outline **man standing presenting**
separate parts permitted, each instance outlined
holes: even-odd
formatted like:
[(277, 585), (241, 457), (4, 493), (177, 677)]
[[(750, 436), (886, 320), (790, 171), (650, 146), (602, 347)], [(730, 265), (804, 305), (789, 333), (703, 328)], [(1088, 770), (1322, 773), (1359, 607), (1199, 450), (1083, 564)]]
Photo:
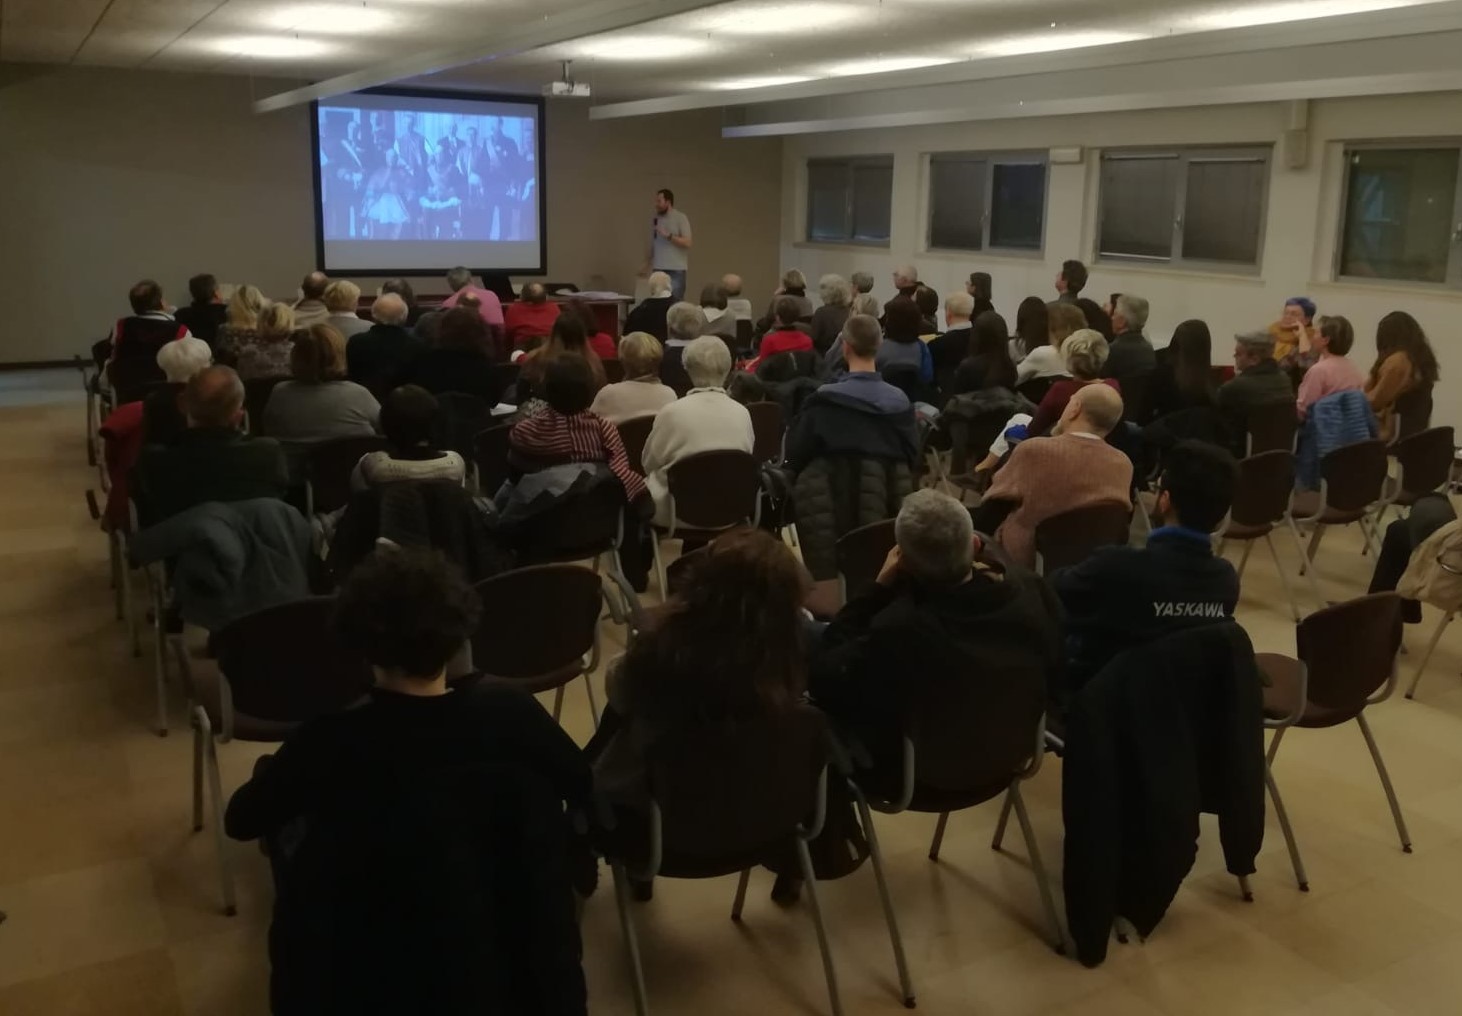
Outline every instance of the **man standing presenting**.
[(673, 301), (680, 301), (684, 299), (688, 266), (688, 252), (692, 245), (691, 227), (687, 216), (674, 207), (674, 193), (668, 189), (659, 189), (655, 197), (655, 214), (649, 255), (644, 272), (661, 271), (670, 277)]

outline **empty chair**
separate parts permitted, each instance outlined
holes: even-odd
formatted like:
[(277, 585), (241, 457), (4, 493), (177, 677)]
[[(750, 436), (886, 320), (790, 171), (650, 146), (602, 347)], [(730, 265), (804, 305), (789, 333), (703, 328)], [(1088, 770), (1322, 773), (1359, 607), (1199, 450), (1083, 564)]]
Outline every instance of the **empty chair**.
[(1395, 494), (1391, 503), (1408, 508), (1422, 495), (1442, 489), (1449, 481), (1456, 451), (1453, 427), (1433, 427), (1400, 438), (1391, 445), (1389, 453), (1396, 463)]
[(339, 643), (332, 631), (333, 597), (315, 597), (262, 610), (233, 622), (211, 636), (208, 647), (217, 664), (217, 675), (187, 665), (186, 657), (180, 655), (190, 687), (194, 733), (193, 778), (193, 831), (202, 830), (205, 775), (219, 858), (221, 888), (226, 914), (235, 914), (236, 904), (232, 873), (227, 861), (223, 817), (223, 802), (216, 746), (229, 741), (278, 742), (305, 721), (346, 708), (369, 692), (373, 676), (362, 658)]
[(656, 417), (652, 414), (635, 417), (618, 424), (619, 434), (624, 445), (630, 468), (641, 475), (645, 473), (642, 462), (643, 451)]
[(1131, 509), (1126, 505), (1113, 502), (1085, 506), (1047, 519), (1036, 526), (1035, 539), (1038, 572), (1044, 575), (1057, 569), (1078, 564), (1100, 547), (1127, 543), (1130, 535)]
[(386, 438), (377, 435), (340, 438), (307, 446), (303, 449), (306, 490), (306, 517), (331, 512), (347, 505), (351, 497), (350, 477), (361, 457), (370, 452), (387, 448)]
[[(1387, 446), (1382, 440), (1374, 439), (1340, 447), (1324, 455), (1321, 460), (1321, 482), (1319, 491), (1296, 491), (1285, 517), (1303, 561), (1302, 569), (1307, 575), (1319, 607), (1327, 604), (1314, 569), (1314, 560), (1326, 528), (1359, 523), (1369, 547), (1372, 539), (1370, 516), (1379, 513), (1389, 502), (1386, 491), (1387, 465)], [(1301, 538), (1299, 528), (1301, 524), (1314, 525), (1308, 547)]]
[(652, 542), (655, 566), (662, 595), (667, 588), (661, 538), (710, 538), (735, 526), (760, 524), (760, 470), (755, 456), (741, 451), (723, 450), (691, 455), (675, 463), (667, 471), (671, 519), (666, 526), (654, 526), (656, 537)]
[(1263, 690), (1265, 726), (1275, 730), (1267, 754), (1269, 788), (1301, 891), (1308, 891), (1308, 880), (1291, 826), (1272, 774), (1273, 762), (1285, 733), (1291, 727), (1315, 728), (1332, 727), (1354, 720), (1362, 732), (1387, 798), (1403, 851), (1411, 853), (1411, 842), (1389, 775), (1364, 713), (1366, 707), (1388, 699), (1396, 683), (1395, 660), (1402, 636), (1401, 600), (1396, 593), (1375, 593), (1319, 610), (1298, 623), (1296, 631), (1297, 659), (1279, 654), (1258, 654), (1257, 663), (1268, 681)]
[(755, 437), (753, 453), (759, 463), (779, 461), (782, 456), (784, 438), (786, 429), (784, 412), (780, 404), (772, 400), (748, 404), (746, 408), (751, 418)]
[(1295, 451), (1299, 423), (1294, 403), (1288, 400), (1259, 405), (1249, 412), (1246, 422), (1246, 455), (1250, 457), (1268, 451), (1276, 450)]
[(1278, 555), (1272, 539), (1272, 531), (1284, 522), (1293, 491), (1295, 466), (1293, 453), (1285, 450), (1273, 450), (1248, 457), (1239, 463), (1238, 478), (1227, 524), (1218, 535), (1225, 541), (1232, 540), (1244, 542), (1244, 549), (1238, 568), (1238, 575), (1241, 580), (1255, 541), (1264, 540), (1286, 592), (1295, 620), (1300, 620), (1300, 613), (1289, 577)]
[(481, 623), (472, 639), (473, 667), (491, 678), (507, 680), (529, 692), (556, 691), (552, 713), (555, 719), (559, 718), (565, 685), (583, 676), (594, 723), (598, 723), (599, 713), (590, 675), (597, 666), (599, 654), (598, 621), (604, 598), (602, 582), (593, 570), (576, 564), (546, 564), (517, 569), (481, 582), (475, 587), (482, 604)]
[(473, 462), (474, 440), (477, 434), (492, 425), (491, 404), (476, 395), (460, 392), (449, 391), (436, 394), (438, 408), (435, 443), (438, 448), (457, 452), (468, 463)]
[(838, 539), (836, 546), (837, 566), (842, 602), (847, 602), (863, 594), (873, 585), (889, 553), (895, 545), (895, 519), (887, 519), (851, 530)]
[(474, 438), (472, 460), (475, 466), (479, 491), (491, 498), (508, 479), (511, 425), (505, 423), (491, 426), (477, 433)]

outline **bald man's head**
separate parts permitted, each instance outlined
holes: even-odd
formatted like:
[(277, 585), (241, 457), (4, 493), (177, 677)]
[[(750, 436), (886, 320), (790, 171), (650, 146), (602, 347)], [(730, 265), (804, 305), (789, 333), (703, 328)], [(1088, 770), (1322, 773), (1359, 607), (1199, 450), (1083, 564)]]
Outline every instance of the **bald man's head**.
[(393, 293), (385, 293), (377, 298), (372, 305), (372, 316), (377, 323), (392, 325), (403, 325), (408, 320), (409, 312), (406, 302), (400, 295)]
[(1117, 391), (1104, 383), (1094, 383), (1079, 389), (1071, 398), (1058, 426), (1058, 432), (1085, 432), (1105, 437), (1120, 423), (1124, 408), (1123, 400)]
[(315, 271), (304, 277), (301, 284), (301, 291), (304, 298), (318, 300), (322, 298), (325, 290), (331, 281), (323, 272)]
[(190, 428), (235, 428), (242, 419), (245, 397), (244, 386), (237, 373), (231, 367), (216, 365), (205, 368), (193, 376), (184, 390), (183, 405)]
[(721, 284), (725, 289), (728, 297), (738, 297), (742, 294), (743, 280), (739, 275), (727, 273), (721, 280)]

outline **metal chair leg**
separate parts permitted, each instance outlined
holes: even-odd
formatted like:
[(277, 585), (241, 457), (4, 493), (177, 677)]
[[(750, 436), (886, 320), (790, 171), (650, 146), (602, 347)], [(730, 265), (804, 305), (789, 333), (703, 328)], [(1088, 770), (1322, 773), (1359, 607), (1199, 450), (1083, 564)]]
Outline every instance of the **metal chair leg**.
[(1430, 659), (1447, 625), (1455, 617), (1455, 612), (1447, 612), (1436, 627), (1417, 667), (1411, 682), (1405, 694), (1406, 699), (1412, 699)]
[(731, 914), (731, 920), (739, 922), (742, 918), (742, 914), (747, 890), (752, 869), (747, 868), (741, 872)]
[(137, 608), (135, 601), (132, 572), (127, 563), (124, 555), (121, 563), (120, 586), (124, 617), (132, 656), (137, 657), (142, 656), (139, 626), (136, 614)]
[(939, 816), (934, 835), (929, 851), (929, 859), (937, 861), (939, 858), (939, 854), (946, 827), (949, 812), (943, 812)]
[(1000, 851), (1012, 807), (1011, 791), (1008, 790), (1004, 798), (996, 829), (992, 838), (991, 850)]
[(661, 546), (661, 538), (658, 532), (652, 532), (651, 537), (653, 562), (657, 579), (659, 593), (662, 602), (669, 599), (668, 584), (665, 564)]
[(1048, 874), (1043, 863), (1018, 783), (1012, 783), (1008, 796), (1013, 805), (1025, 842), (1031, 866), (1037, 882), (1043, 908), (1056, 937), (1055, 949), (1062, 954), (1067, 954), (1067, 938), (1056, 909)]
[(1301, 557), (1301, 574), (1306, 575), (1311, 586), (1318, 608), (1322, 609), (1327, 606), (1327, 602), (1320, 587), (1315, 571), (1304, 542), (1292, 517), (1287, 516), (1286, 520)]
[(809, 907), (814, 924), (821, 954), (832, 1016), (843, 1016), (836, 972), (816, 888), (816, 878), (807, 843), (799, 836), (795, 839), (805, 885)]
[(1363, 734), (1387, 797), (1402, 847), (1403, 852), (1412, 853), (1411, 840), (1389, 775), (1367, 720), (1362, 712), (1356, 716), (1356, 720)]
[(1266, 762), (1265, 780), (1289, 852), (1292, 865), (1299, 889), (1303, 892), (1309, 892), (1309, 883), (1291, 826), (1276, 783), (1269, 766)]
[(1266, 764), (1272, 765), (1281, 741), (1287, 728), (1281, 727), (1276, 729), (1272, 738), (1268, 749), (1266, 753)]
[(861, 821), (868, 844), (878, 890), (892, 946), (904, 1007), (915, 1008), (915, 995), (908, 968), (904, 949), (884, 871), (882, 855), (872, 817), (865, 798), (861, 794), (855, 793)]
[(204, 738), (206, 731), (199, 725), (196, 712), (192, 723), (194, 731), (193, 744), (193, 767), (192, 800), (193, 832), (202, 831), (203, 823)]
[(1243, 574), (1254, 545), (1254, 540), (1246, 540), (1243, 553), (1237, 570), (1237, 574), (1240, 580), (1242, 580)]
[(595, 730), (597, 730), (600, 720), (600, 716), (592, 681), (592, 674), (589, 672), (584, 672), (583, 677)]
[(1313, 568), (1313, 563), (1327, 527), (1322, 524), (1316, 524), (1310, 540), (1308, 546), (1305, 557), (1311, 568)]
[(201, 706), (195, 706), (195, 723), (200, 733), (204, 755), (204, 766), (207, 776), (215, 843), (218, 859), (220, 884), (225, 916), (235, 916), (237, 912), (236, 898), (233, 878), (227, 855), (228, 844), (224, 829), (223, 798), (215, 741), (207, 714)]
[(552, 710), (552, 716), (555, 722), (559, 722), (564, 695), (564, 686), (560, 685), (555, 691), (554, 703)]
[[(165, 737), (169, 733), (167, 679), (167, 657), (169, 653), (165, 619), (159, 597), (155, 594), (150, 598), (153, 605), (154, 676), (157, 705), (157, 719), (156, 732), (158, 736)], [(149, 576), (149, 586), (153, 585)]]
[(1291, 607), (1295, 621), (1298, 622), (1301, 618), (1301, 614), (1295, 594), (1287, 573), (1280, 559), (1270, 533), (1265, 535), (1264, 539), (1269, 551)]
[(639, 948), (630, 911), (628, 878), (622, 863), (614, 860), (611, 865), (617, 906), (623, 935), (630, 965), (633, 992), (637, 1016), (648, 1016), (647, 996)]

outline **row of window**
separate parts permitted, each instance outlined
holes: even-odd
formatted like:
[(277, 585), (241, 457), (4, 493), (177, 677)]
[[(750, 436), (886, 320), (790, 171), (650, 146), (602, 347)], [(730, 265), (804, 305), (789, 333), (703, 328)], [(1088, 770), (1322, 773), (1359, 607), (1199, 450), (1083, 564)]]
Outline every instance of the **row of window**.
[[(1272, 151), (1267, 147), (1103, 151), (1101, 158), (1097, 259), (1205, 269), (1257, 269), (1262, 251)], [(1340, 237), (1334, 269), (1336, 276), (1462, 286), (1462, 144), (1427, 144), (1411, 146), (1354, 145), (1347, 148)], [(929, 156), (927, 249), (1040, 254), (1044, 241), (1047, 174), (1046, 155), (949, 152)], [(811, 159), (807, 164), (807, 241), (888, 246), (894, 159), (892, 155)]]

